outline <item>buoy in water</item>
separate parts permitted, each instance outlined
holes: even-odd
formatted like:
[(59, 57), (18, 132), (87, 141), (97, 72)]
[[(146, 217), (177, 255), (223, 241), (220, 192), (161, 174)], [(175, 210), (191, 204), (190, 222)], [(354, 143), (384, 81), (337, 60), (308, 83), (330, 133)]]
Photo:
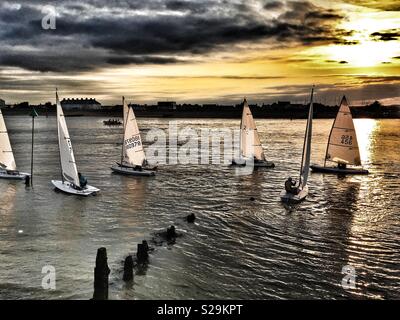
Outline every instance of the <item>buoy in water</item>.
[(187, 222), (189, 223), (193, 223), (195, 221), (196, 217), (194, 213), (189, 214), (186, 218)]

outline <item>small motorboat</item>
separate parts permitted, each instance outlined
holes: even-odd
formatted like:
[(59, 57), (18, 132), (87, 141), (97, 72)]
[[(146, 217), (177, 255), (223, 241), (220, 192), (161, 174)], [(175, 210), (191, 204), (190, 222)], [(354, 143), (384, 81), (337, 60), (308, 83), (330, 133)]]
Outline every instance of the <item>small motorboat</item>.
[(103, 123), (104, 125), (111, 126), (117, 126), (122, 125), (122, 122), (120, 120), (116, 119), (111, 119), (107, 120), (104, 120)]

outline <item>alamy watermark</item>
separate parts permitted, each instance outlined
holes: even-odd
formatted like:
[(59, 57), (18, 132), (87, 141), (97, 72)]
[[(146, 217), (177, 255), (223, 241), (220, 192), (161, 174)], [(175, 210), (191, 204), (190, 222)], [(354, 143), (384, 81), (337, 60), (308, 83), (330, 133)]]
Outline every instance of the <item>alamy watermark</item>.
[(56, 290), (56, 270), (54, 266), (50, 265), (44, 265), (41, 272), (44, 275), (42, 279), (41, 285), (44, 290)]
[(50, 5), (47, 5), (43, 7), (41, 12), (44, 14), (43, 19), (42, 17), (41, 23), (42, 29), (47, 30), (52, 29), (52, 30), (56, 29), (56, 11), (55, 7)]
[[(201, 164), (228, 165), (232, 164), (233, 159), (237, 163), (245, 163), (245, 165), (235, 168), (235, 173), (239, 175), (243, 175), (252, 173), (254, 169), (254, 134), (248, 134), (242, 138), (242, 146), (240, 141), (242, 133), (240, 129), (218, 128), (208, 128), (194, 129), (188, 126), (181, 128), (178, 127), (179, 121), (170, 121), (168, 128), (164, 130), (157, 128), (149, 130), (141, 139), (148, 144), (145, 150), (146, 156), (149, 163), (160, 165), (192, 164), (196, 165)], [(243, 145), (246, 145), (246, 159), (242, 159)]]
[(345, 265), (342, 269), (342, 274), (344, 274), (344, 276), (342, 279), (341, 285), (344, 290), (352, 290), (356, 289), (356, 271), (354, 267), (350, 265)]

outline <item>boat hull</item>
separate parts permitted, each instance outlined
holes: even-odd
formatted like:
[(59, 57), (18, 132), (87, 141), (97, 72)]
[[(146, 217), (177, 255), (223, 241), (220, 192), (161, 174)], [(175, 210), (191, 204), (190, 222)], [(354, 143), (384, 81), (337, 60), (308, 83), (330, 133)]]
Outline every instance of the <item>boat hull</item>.
[(15, 171), (14, 173), (10, 173), (6, 171), (1, 170), (0, 173), (0, 177), (1, 179), (16, 180), (23, 180), (28, 176), (30, 176), (30, 174), (22, 172)]
[(71, 183), (67, 182), (63, 182), (59, 180), (51, 180), (52, 184), (59, 190), (65, 193), (83, 196), (88, 196), (96, 193), (101, 190), (97, 188), (89, 185), (87, 185), (84, 189), (80, 190), (75, 189)]
[(275, 164), (273, 162), (269, 161), (262, 161), (260, 162), (254, 162), (254, 167), (269, 168), (274, 168), (275, 166)]
[(306, 186), (296, 195), (292, 194), (285, 191), (285, 190), (281, 192), (280, 197), (282, 202), (287, 203), (293, 203), (293, 204), (302, 202), (307, 197), (308, 193), (308, 186)]
[(340, 169), (336, 167), (325, 167), (317, 165), (311, 165), (310, 167), (313, 172), (320, 173), (341, 174), (339, 175), (356, 174), (368, 174), (369, 172), (368, 170), (360, 168), (352, 168)]
[(155, 176), (155, 174), (154, 170), (149, 171), (144, 169), (140, 171), (138, 170), (134, 170), (134, 168), (121, 166), (112, 166), (111, 169), (113, 172), (124, 175), (135, 176)]
[[(275, 164), (273, 162), (265, 160), (266, 161), (261, 161), (253, 162), (252, 166), (259, 168), (274, 168), (275, 166)], [(234, 160), (233, 159), (230, 165), (231, 166), (243, 167), (246, 166), (247, 162), (245, 161), (239, 163)]]

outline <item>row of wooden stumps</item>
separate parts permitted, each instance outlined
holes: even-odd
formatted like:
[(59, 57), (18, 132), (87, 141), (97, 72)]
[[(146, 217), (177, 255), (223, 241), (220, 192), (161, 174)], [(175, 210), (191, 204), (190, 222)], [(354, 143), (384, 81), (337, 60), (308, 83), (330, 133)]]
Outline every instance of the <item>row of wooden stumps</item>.
[[(108, 300), (108, 289), (110, 269), (109, 269), (107, 261), (107, 251), (105, 247), (103, 247), (98, 249), (96, 259), (96, 264), (94, 270), (94, 289), (93, 300)], [(143, 240), (137, 247), (137, 263), (142, 265), (148, 262), (149, 252), (149, 247), (146, 240)], [(128, 282), (133, 280), (134, 276), (133, 269), (134, 271), (134, 263), (132, 255), (129, 255), (125, 258), (124, 265), (123, 281)]]
[[(108, 291), (110, 268), (109, 270), (107, 259), (107, 251), (105, 247), (100, 247), (97, 251), (95, 268), (94, 269), (94, 289), (93, 300), (108, 300)], [(136, 263), (140, 266), (146, 265), (148, 262), (150, 249), (146, 240), (143, 240), (142, 243), (137, 244)], [(131, 254), (124, 259), (124, 266), (123, 281), (128, 282), (133, 281), (134, 275), (134, 260)], [(178, 236), (176, 232), (175, 228), (172, 224), (165, 232), (165, 237), (167, 241), (173, 240)], [(195, 221), (195, 214), (191, 214), (186, 217), (187, 222), (192, 223)]]

